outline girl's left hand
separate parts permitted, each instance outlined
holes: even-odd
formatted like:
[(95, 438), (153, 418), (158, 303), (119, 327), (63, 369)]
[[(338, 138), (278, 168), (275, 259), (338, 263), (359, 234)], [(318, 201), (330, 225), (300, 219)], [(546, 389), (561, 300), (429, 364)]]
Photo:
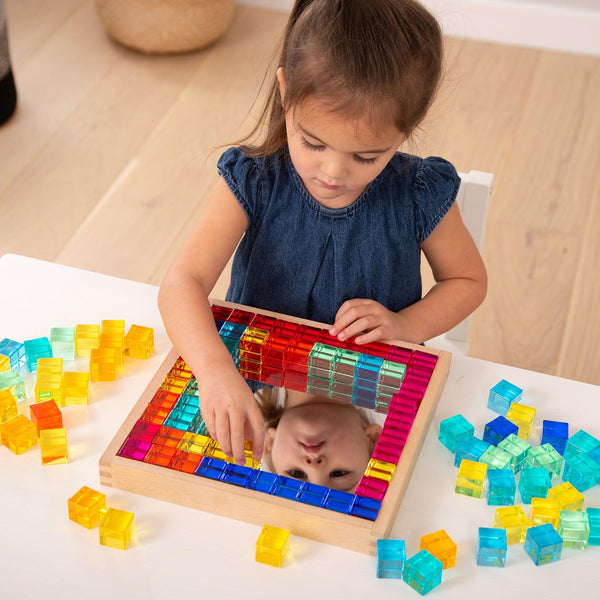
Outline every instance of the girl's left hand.
[(387, 309), (381, 304), (373, 300), (365, 299), (352, 299), (343, 303), (336, 315), (335, 322), (328, 332), (342, 341), (354, 336), (359, 336), (354, 340), (359, 344), (364, 344), (379, 340), (400, 339), (399, 325), (400, 315)]

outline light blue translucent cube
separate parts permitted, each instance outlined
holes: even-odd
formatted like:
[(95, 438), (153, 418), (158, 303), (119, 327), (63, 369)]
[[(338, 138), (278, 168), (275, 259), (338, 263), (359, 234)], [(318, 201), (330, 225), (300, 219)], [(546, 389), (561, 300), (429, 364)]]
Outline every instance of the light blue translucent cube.
[(479, 532), (477, 546), (477, 565), (481, 566), (504, 567), (507, 550), (507, 537), (506, 530), (502, 528), (492, 528), (480, 527)]
[(562, 478), (564, 482), (570, 482), (578, 491), (582, 492), (593, 487), (600, 482), (600, 464), (588, 455), (583, 453), (579, 453), (569, 456), (565, 461)]
[(549, 522), (535, 527), (530, 527), (527, 531), (524, 548), (533, 561), (537, 566), (560, 560), (562, 552), (563, 540), (554, 527)]
[(588, 544), (590, 534), (590, 530), (588, 514), (582, 511), (576, 511), (562, 510), (560, 513), (560, 519), (558, 528), (558, 532), (563, 540), (563, 547), (568, 548), (585, 549)]
[(491, 446), (489, 443), (475, 437), (470, 437), (459, 442), (457, 446), (454, 462), (454, 467), (459, 467), (463, 459), (466, 459), (474, 462), (478, 462), (483, 453)]
[(7, 338), (5, 338), (0, 341), (0, 354), (9, 357), (11, 369), (17, 371), (24, 367), (26, 362), (24, 344)]
[(590, 529), (590, 532), (588, 541), (588, 545), (600, 545), (600, 508), (595, 508), (589, 507), (585, 510), (588, 516), (588, 521)]
[(522, 389), (503, 379), (490, 389), (488, 400), (488, 408), (504, 416), (505, 416), (513, 402), (520, 402), (522, 397)]
[(49, 341), (47, 337), (42, 337), (24, 341), (25, 353), (27, 366), (30, 372), (32, 373), (37, 371), (37, 362), (39, 358), (53, 358), (52, 349)]
[(422, 595), (427, 593), (436, 587), (441, 583), (443, 567), (442, 562), (429, 553), (427, 550), (423, 549), (406, 561), (403, 576), (404, 581), (411, 587)]
[(516, 492), (516, 483), (514, 474), (511, 469), (487, 469), (486, 493), (488, 505), (495, 506), (513, 506)]
[(521, 472), (518, 486), (521, 497), (523, 503), (530, 504), (532, 497), (541, 498), (546, 498), (551, 484), (551, 478), (546, 468), (536, 467), (534, 468), (524, 468)]
[(458, 444), (464, 440), (473, 437), (474, 431), (474, 427), (462, 414), (457, 414), (440, 422), (439, 441), (453, 453), (455, 453)]
[(583, 430), (579, 430), (567, 440), (564, 454), (564, 458), (567, 459), (580, 453), (589, 453), (600, 447), (600, 440)]
[(386, 539), (379, 539), (377, 542), (377, 578), (393, 578), (402, 579), (406, 558), (405, 544), (404, 540)]

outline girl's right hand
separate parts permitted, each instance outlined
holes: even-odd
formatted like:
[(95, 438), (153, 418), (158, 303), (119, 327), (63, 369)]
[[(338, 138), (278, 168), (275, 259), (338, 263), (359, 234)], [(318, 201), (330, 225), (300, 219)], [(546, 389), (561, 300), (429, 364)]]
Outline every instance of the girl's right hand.
[(246, 461), (244, 443), (246, 439), (252, 442), (253, 452), (255, 460), (261, 460), (263, 451), (265, 432), (264, 422), (256, 400), (250, 388), (232, 363), (204, 373), (198, 380), (198, 389), (201, 413), (211, 437), (217, 440), (224, 453), (235, 458), (237, 465), (243, 465)]

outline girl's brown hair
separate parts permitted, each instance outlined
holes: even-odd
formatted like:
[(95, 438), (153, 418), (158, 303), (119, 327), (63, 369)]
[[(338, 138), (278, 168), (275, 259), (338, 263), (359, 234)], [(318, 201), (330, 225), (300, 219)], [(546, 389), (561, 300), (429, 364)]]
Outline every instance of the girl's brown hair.
[[(296, 0), (285, 31), (278, 67), (285, 69), (286, 93), (282, 103), (277, 78), (273, 78), (267, 100), (256, 126), (241, 143), (243, 151), (250, 156), (265, 157), (287, 146), (285, 112), (308, 98), (313, 98), (335, 112), (341, 113), (350, 118), (367, 117), (374, 127), (391, 124), (407, 136), (421, 123), (434, 98), (441, 78), (443, 49), (441, 29), (434, 16), (415, 0)], [(263, 139), (255, 144), (250, 142), (259, 135)]]

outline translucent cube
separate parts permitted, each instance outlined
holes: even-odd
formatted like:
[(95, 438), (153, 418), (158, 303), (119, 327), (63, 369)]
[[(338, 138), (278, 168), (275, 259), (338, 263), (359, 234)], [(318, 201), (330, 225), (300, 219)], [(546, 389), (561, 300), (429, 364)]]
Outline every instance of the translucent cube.
[(475, 462), (464, 459), (461, 463), (457, 475), (455, 491), (460, 494), (480, 498), (483, 491), (483, 487), (487, 471), (487, 465), (482, 463)]
[(65, 405), (86, 405), (89, 401), (89, 373), (85, 372), (72, 372), (66, 371), (63, 376), (64, 394), (64, 401)]
[(460, 442), (473, 436), (474, 432), (474, 426), (465, 419), (463, 415), (457, 414), (440, 422), (440, 426), (438, 440), (453, 453), (455, 453), (457, 446)]
[(498, 445), (498, 443), (512, 434), (518, 434), (518, 426), (513, 423), (501, 415), (485, 425), (483, 439), (494, 446)]
[(47, 465), (64, 464), (68, 463), (68, 449), (66, 429), (62, 428), (56, 428), (52, 429), (44, 429), (40, 431), (39, 436), (41, 459), (43, 465)]
[(0, 426), (0, 442), (16, 454), (20, 454), (36, 445), (38, 440), (36, 426), (28, 419), (22, 415), (18, 415)]
[(600, 482), (600, 464), (588, 455), (583, 453), (572, 454), (565, 460), (562, 478), (565, 482), (569, 482), (581, 492), (593, 487)]
[(41, 337), (24, 341), (26, 363), (28, 368), (31, 373), (36, 372), (38, 359), (46, 357), (51, 358), (53, 355), (50, 343), (47, 337)]
[(527, 467), (541, 467), (547, 470), (551, 477), (560, 476), (564, 464), (564, 460), (560, 453), (549, 443), (547, 443), (540, 446), (531, 448), (527, 454), (525, 462)]
[(66, 360), (75, 360), (75, 327), (52, 327), (50, 333), (50, 337), (49, 339), (53, 354), (54, 357), (60, 357)]
[(422, 595), (426, 594), (440, 584), (442, 578), (443, 564), (426, 550), (423, 549), (406, 561), (403, 576), (404, 581), (415, 590)]
[(568, 424), (569, 423), (549, 420), (544, 420), (543, 422), (541, 444), (549, 443), (562, 455), (564, 455), (566, 444), (568, 437)]
[(491, 388), (488, 399), (488, 408), (504, 416), (508, 411), (513, 402), (520, 402), (522, 395), (522, 389), (503, 379)]
[(565, 482), (549, 489), (547, 497), (556, 499), (559, 505), (559, 510), (582, 510), (584, 501), (584, 495), (569, 482)]
[(556, 528), (558, 528), (560, 517), (560, 507), (558, 501), (554, 498), (550, 496), (546, 498), (539, 498), (533, 497), (531, 500), (531, 521), (532, 527), (546, 523), (550, 523)]
[(588, 513), (581, 511), (561, 511), (558, 529), (558, 533), (563, 539), (563, 546), (578, 549), (585, 549), (588, 543), (590, 532)]
[(579, 430), (567, 440), (565, 448), (564, 456), (565, 460), (579, 453), (588, 453), (600, 447), (600, 440), (583, 430)]
[(402, 579), (404, 567), (406, 559), (405, 544), (404, 540), (386, 539), (377, 539), (377, 578), (391, 578)]
[(534, 424), (536, 409), (522, 404), (512, 404), (507, 413), (506, 414), (506, 419), (518, 426), (518, 436), (522, 439), (527, 440)]
[(478, 462), (483, 453), (490, 447), (489, 443), (474, 437), (469, 437), (459, 442), (457, 446), (454, 461), (454, 466), (459, 467), (463, 459), (470, 460), (474, 462)]
[(562, 551), (563, 541), (561, 537), (553, 526), (549, 522), (529, 529), (525, 540), (524, 549), (537, 566), (560, 560)]
[(504, 567), (505, 563), (507, 548), (507, 534), (505, 529), (480, 527), (477, 544), (477, 564), (481, 566)]
[(281, 567), (286, 556), (289, 550), (290, 536), (290, 531), (269, 525), (265, 525), (262, 530), (256, 543), (256, 561), (276, 567)]
[(100, 544), (123, 550), (127, 548), (135, 532), (134, 525), (134, 514), (130, 512), (112, 508), (108, 508), (102, 518), (99, 524), (99, 536)]
[(12, 369), (5, 372), (0, 372), (0, 391), (5, 389), (9, 390), (18, 402), (24, 401), (26, 398), (26, 393), (23, 379), (19, 373), (16, 370)]
[(420, 542), (420, 550), (425, 549), (434, 557), (441, 561), (444, 569), (449, 568), (455, 565), (457, 548), (456, 544), (450, 537), (444, 529), (422, 536)]
[(548, 471), (544, 468), (539, 467), (537, 468), (526, 468), (521, 471), (518, 487), (523, 503), (529, 504), (532, 497), (546, 498), (551, 484), (551, 479)]
[(512, 467), (515, 473), (519, 473), (525, 464), (527, 454), (532, 447), (528, 441), (522, 439), (515, 434), (512, 434), (498, 443), (497, 448), (509, 453), (512, 457)]
[(488, 505), (499, 506), (512, 506), (514, 502), (516, 490), (516, 483), (514, 474), (511, 469), (488, 469), (487, 473), (486, 488), (485, 486)]
[(106, 498), (104, 494), (86, 486), (84, 486), (68, 500), (68, 515), (71, 520), (89, 529), (91, 529), (98, 525), (106, 510)]
[(12, 393), (9, 389), (0, 390), (0, 424), (4, 423), (17, 416), (18, 412), (16, 400)]
[[(133, 324), (130, 328), (125, 337), (124, 344), (125, 355), (137, 358), (146, 359), (152, 352), (154, 348), (154, 337), (152, 328), (140, 326)], [(239, 337), (235, 337), (235, 348), (237, 348), (240, 338), (246, 328), (245, 326), (238, 327)], [(231, 323), (232, 327), (239, 324)]]
[(503, 449), (493, 445), (492, 445), (480, 456), (479, 462), (486, 464), (489, 469), (514, 469), (513, 460), (514, 460), (512, 455)]
[(75, 353), (77, 357), (88, 356), (90, 355), (92, 349), (98, 348), (99, 344), (100, 325), (96, 324), (78, 324), (75, 328)]
[(505, 529), (507, 534), (507, 544), (513, 544), (523, 542), (525, 539), (527, 531), (530, 525), (530, 522), (522, 507), (518, 505), (517, 506), (497, 508), (493, 527)]

